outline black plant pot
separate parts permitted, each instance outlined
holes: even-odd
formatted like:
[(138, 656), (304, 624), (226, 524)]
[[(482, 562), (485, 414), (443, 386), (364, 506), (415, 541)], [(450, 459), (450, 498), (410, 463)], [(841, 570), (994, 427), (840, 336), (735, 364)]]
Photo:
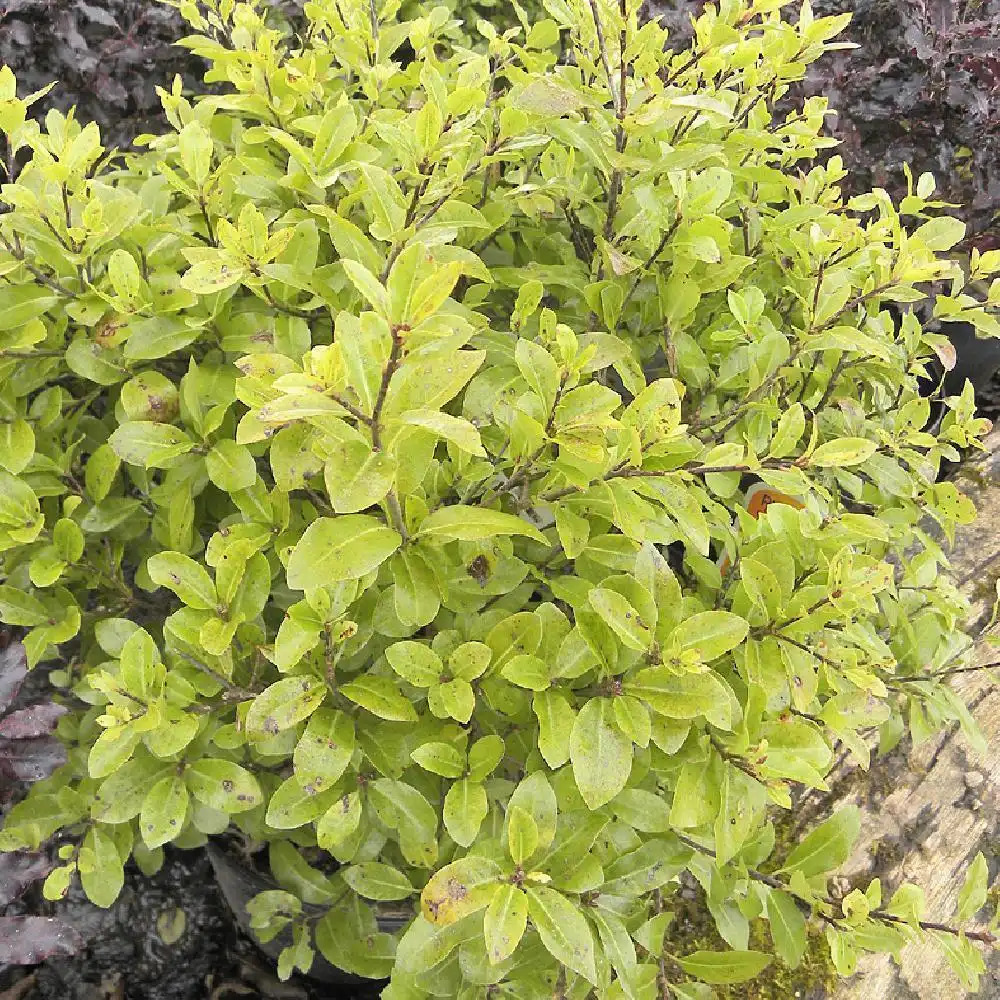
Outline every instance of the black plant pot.
[[(258, 893), (279, 888), (278, 884), (271, 877), (241, 863), (217, 844), (210, 842), (206, 849), (221, 893), (241, 930), (275, 963), (284, 947), (292, 943), (291, 931), (286, 929), (271, 941), (261, 942), (251, 928), (247, 905)], [(323, 996), (335, 1000), (375, 996), (385, 981), (372, 980), (357, 976), (335, 967), (317, 952), (307, 977), (325, 985), (343, 988), (334, 993), (324, 992)], [(401, 918), (378, 917), (380, 931), (391, 932), (399, 930), (406, 922)], [(320, 916), (324, 911), (323, 907), (303, 903), (303, 911)]]
[(941, 398), (960, 394), (967, 380), (971, 382), (978, 398), (989, 386), (1000, 367), (1000, 339), (978, 337), (974, 327), (967, 323), (949, 323), (942, 326), (941, 332), (947, 336), (955, 350), (956, 360), (953, 368), (948, 372), (939, 360), (933, 358), (929, 365), (930, 377), (922, 380), (920, 386), (922, 394), (930, 398), (932, 403), (931, 417), (928, 421), (927, 430), (936, 431), (945, 410)]

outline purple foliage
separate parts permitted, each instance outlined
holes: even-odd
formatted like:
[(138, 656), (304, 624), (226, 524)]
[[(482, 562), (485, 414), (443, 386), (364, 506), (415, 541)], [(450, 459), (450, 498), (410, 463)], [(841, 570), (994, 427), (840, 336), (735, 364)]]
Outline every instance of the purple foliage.
[[(39, 703), (2, 715), (13, 703), (27, 674), (27, 661), (23, 645), (3, 637), (0, 642), (0, 790), (6, 786), (9, 794), (15, 781), (31, 783), (48, 776), (66, 761), (65, 747), (51, 734), (66, 708), (50, 702)], [(0, 916), (0, 965), (33, 965), (50, 957), (71, 955), (85, 945), (76, 930), (59, 920), (37, 916)], [(12, 852), (0, 854), (0, 906), (5, 906), (18, 898), (35, 882), (45, 877), (53, 866), (47, 855), (38, 853)]]
[(0, 917), (0, 965), (35, 965), (49, 958), (72, 955), (84, 947), (84, 941), (75, 929), (58, 919), (34, 916)]
[(52, 868), (52, 863), (46, 855), (39, 853), (14, 852), (0, 854), (0, 905), (6, 905), (20, 897), (32, 883), (45, 877)]
[[(8, 785), (15, 781), (34, 782), (49, 776), (66, 761), (64, 746), (51, 734), (66, 709), (51, 702), (43, 702), (0, 716), (0, 781)], [(0, 713), (4, 713), (12, 705), (27, 673), (27, 661), (23, 644), (11, 642), (0, 650)]]

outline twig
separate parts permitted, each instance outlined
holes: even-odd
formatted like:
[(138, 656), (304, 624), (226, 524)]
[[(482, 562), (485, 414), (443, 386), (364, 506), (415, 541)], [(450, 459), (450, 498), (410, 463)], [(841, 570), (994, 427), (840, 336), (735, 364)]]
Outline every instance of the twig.
[[(967, 930), (935, 921), (918, 920), (917, 925), (923, 930), (941, 932), (991, 945), (997, 944), (997, 937), (988, 931)], [(753, 868), (748, 868), (747, 873), (750, 878), (770, 887), (787, 893), (811, 906), (811, 900), (798, 895), (788, 882), (783, 881), (775, 876), (767, 874)], [(892, 924), (911, 926), (910, 921), (879, 909), (869, 911), (869, 918)], [(675, 835), (680, 841), (694, 850), (714, 859), (717, 854), (711, 848), (705, 847), (675, 831)], [(843, 912), (842, 903), (828, 896), (819, 896), (820, 901)], [(844, 917), (830, 917), (821, 913), (819, 915), (830, 921), (842, 921)]]

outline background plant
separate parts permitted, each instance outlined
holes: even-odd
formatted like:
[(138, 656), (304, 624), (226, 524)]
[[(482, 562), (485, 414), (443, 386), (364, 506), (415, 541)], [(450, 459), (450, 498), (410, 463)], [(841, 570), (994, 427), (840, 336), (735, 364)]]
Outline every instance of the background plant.
[[(66, 761), (64, 745), (51, 734), (66, 708), (49, 701), (11, 709), (28, 672), (24, 648), (5, 632), (0, 635), (0, 786), (0, 796), (7, 801), (19, 786), (48, 777)], [(83, 945), (75, 929), (60, 921), (37, 915), (0, 915), (0, 965), (35, 964), (49, 956), (71, 954)], [(44, 878), (54, 866), (47, 855), (40, 852), (12, 851), (0, 854), (0, 906), (5, 907), (19, 898), (30, 886)]]
[[(32, 847), (59, 830), (75, 844), (45, 885), (56, 896), (77, 876), (101, 906), (116, 898), (127, 857), (155, 871), (166, 843), (192, 848), (229, 829), (261, 845), (281, 887), (254, 900), (252, 922), (262, 939), (292, 930), (279, 971), (310, 967), (315, 947), (341, 969), (392, 980), (385, 996), (697, 997), (756, 976), (773, 956), (748, 947), (751, 923), (766, 922), (776, 956), (794, 967), (805, 949), (807, 918), (822, 924), (838, 971), (849, 975), (860, 951), (897, 951), (916, 934), (931, 934), (971, 987), (992, 931), (965, 929), (986, 900), (986, 862), (976, 859), (956, 914), (926, 914), (920, 888), (870, 885), (835, 899), (825, 887), (857, 832), (857, 814), (842, 809), (790, 850), (776, 846), (773, 819), (799, 787), (824, 788), (836, 740), (865, 768), (875, 727), (883, 749), (957, 719), (976, 740), (975, 726), (945, 681), (970, 665), (973, 640), (959, 631), (966, 608), (926, 519), (950, 531), (975, 515), (968, 500), (936, 471), (986, 432), (968, 388), (932, 435), (916, 381), (945, 339), (887, 308), (933, 296), (933, 314), (996, 335), (1000, 253), (972, 254), (970, 278), (987, 282), (984, 302), (967, 293), (963, 271), (944, 256), (965, 235), (922, 174), (898, 208), (882, 190), (843, 201), (839, 158), (818, 165), (825, 100), (776, 118), (772, 108), (843, 27), (844, 18), (783, 20), (775, 0), (727, 1), (699, 17), (690, 50), (673, 54), (630, 2), (546, 0), (547, 17), (500, 33), (484, 22), (481, 49), (457, 45), (449, 9), (314, 0), (298, 38), (289, 38), (250, 3), (181, 4), (216, 92), (190, 103), (178, 84), (160, 96), (173, 129), (126, 158), (105, 155), (97, 127), (51, 111), (39, 128), (6, 69), (0, 76), (0, 126), (27, 165), (2, 191), (0, 316), (0, 618), (22, 627), (29, 662), (63, 657), (52, 678), (85, 707), (61, 722), (70, 761), (8, 814), (0, 847)], [(669, 892), (685, 871), (695, 878), (729, 951), (682, 954), (671, 944)], [(751, 519), (740, 502), (747, 475), (801, 500)], [(379, 912), (414, 912), (401, 934), (379, 930)]]

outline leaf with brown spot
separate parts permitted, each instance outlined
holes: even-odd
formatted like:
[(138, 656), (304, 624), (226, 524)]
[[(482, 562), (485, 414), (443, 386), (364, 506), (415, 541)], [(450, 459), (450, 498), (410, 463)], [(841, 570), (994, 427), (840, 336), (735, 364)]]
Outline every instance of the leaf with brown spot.
[(248, 736), (258, 739), (266, 738), (288, 729), (307, 718), (318, 708), (326, 694), (326, 685), (318, 679), (301, 676), (285, 677), (271, 685), (256, 697), (247, 713), (245, 725)]
[(491, 964), (499, 964), (513, 954), (525, 932), (529, 908), (526, 894), (514, 885), (506, 884), (494, 893), (484, 917), (484, 935), (487, 952)]
[(490, 859), (470, 856), (451, 863), (438, 871), (428, 882), (421, 894), (421, 909), (425, 918), (433, 924), (450, 924), (489, 905), (502, 873), (498, 865)]

